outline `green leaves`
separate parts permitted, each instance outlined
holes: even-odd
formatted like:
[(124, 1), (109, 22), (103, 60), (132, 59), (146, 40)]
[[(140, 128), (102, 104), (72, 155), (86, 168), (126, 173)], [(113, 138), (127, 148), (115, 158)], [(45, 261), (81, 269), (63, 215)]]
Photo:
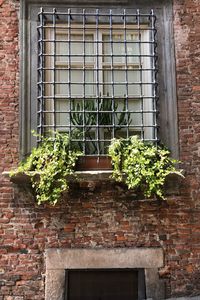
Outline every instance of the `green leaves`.
[[(167, 149), (140, 141), (135, 135), (127, 140), (123, 139), (114, 139), (109, 147), (109, 155), (112, 159), (113, 171), (112, 177), (119, 182), (125, 182), (129, 189), (141, 190), (147, 198), (156, 195), (160, 198), (164, 199), (164, 195), (163, 188), (166, 177), (170, 174), (175, 173), (183, 177), (181, 171), (176, 170), (175, 165), (178, 162), (170, 157), (170, 153)], [(40, 204), (46, 202), (54, 205), (59, 201), (61, 194), (69, 188), (69, 184), (66, 177), (73, 174), (75, 165), (78, 158), (82, 153), (74, 148), (72, 149), (72, 144), (68, 135), (63, 133), (56, 132), (51, 136), (43, 138), (39, 148), (33, 148), (29, 157), (19, 165), (18, 169), (10, 174), (12, 176), (18, 173), (25, 173), (31, 177), (32, 186), (35, 192), (37, 203)]]
[[(25, 173), (31, 177), (32, 186), (34, 190), (36, 195), (36, 199), (38, 204), (45, 202), (55, 205), (61, 197), (62, 192), (66, 191), (69, 187), (67, 180), (67, 176), (73, 174), (76, 161), (81, 154), (79, 151), (70, 148), (70, 140), (68, 135), (62, 133), (56, 132), (53, 136), (42, 138), (41, 145), (37, 148), (33, 148), (31, 154), (25, 161), (20, 164), (18, 168), (14, 173), (12, 171), (11, 177), (15, 173)], [(35, 175), (40, 175), (38, 180), (37, 176)]]
[(163, 188), (166, 177), (170, 174), (175, 173), (183, 177), (181, 171), (176, 170), (175, 163), (176, 165), (177, 161), (171, 158), (168, 150), (152, 144), (148, 144), (143, 142), (136, 137), (138, 136), (132, 136), (128, 140), (122, 139), (114, 139), (111, 144), (109, 148), (109, 155), (112, 159), (113, 171), (112, 177), (117, 181), (126, 183), (129, 189), (139, 189), (143, 192), (145, 196), (149, 198), (153, 195), (156, 195), (164, 200), (164, 193)]

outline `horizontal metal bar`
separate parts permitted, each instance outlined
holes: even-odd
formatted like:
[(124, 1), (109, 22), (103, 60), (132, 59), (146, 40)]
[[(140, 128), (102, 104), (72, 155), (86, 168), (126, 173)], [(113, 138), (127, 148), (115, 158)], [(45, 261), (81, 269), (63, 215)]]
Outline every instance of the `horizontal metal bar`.
[[(68, 41), (67, 40), (63, 40), (49, 39), (42, 39), (44, 40), (39, 40), (39, 42), (44, 43), (54, 43), (52, 42), (60, 43), (64, 43), (64, 41), (67, 45)], [(144, 44), (153, 44), (156, 42), (152, 41), (141, 41), (138, 39), (139, 40), (130, 41), (126, 41), (127, 44), (139, 44), (137, 43)], [(90, 44), (110, 44), (111, 42), (109, 41), (90, 40), (87, 40), (85, 43)], [(84, 40), (73, 40), (69, 42), (72, 44), (77, 44), (84, 43), (83, 41)], [(112, 45), (113, 44), (124, 44), (124, 41), (112, 41)]]
[(158, 99), (160, 98), (156, 95), (147, 96), (139, 95), (134, 96), (130, 95), (126, 97), (127, 96), (115, 96), (112, 98), (109, 96), (99, 96), (97, 99), (97, 96), (88, 96), (84, 97), (86, 98), (73, 96), (74, 97), (68, 97), (64, 95), (57, 95), (53, 96), (47, 95), (49, 96), (45, 96), (41, 95), (43, 96), (38, 96), (37, 99), (43, 99), (48, 100), (55, 99), (60, 101), (69, 102), (72, 100), (81, 101), (84, 99), (86, 102), (89, 101), (94, 100), (95, 102), (98, 98), (99, 101), (108, 99), (108, 100), (112, 99), (114, 100), (118, 100), (125, 101), (123, 100), (133, 101), (137, 101), (141, 99), (147, 99), (151, 100), (154, 99)]
[[(83, 113), (101, 113), (101, 114), (106, 113), (113, 113), (113, 115), (122, 114), (126, 115), (127, 113), (134, 114), (143, 114), (156, 113), (159, 111), (155, 110), (150, 110), (146, 111), (142, 110), (138, 110), (130, 111), (132, 110), (126, 111), (103, 111), (99, 110), (93, 111), (84, 110), (80, 111), (73, 110), (65, 111), (66, 110), (60, 111), (56, 110), (55, 113), (58, 114), (72, 113), (76, 114)], [(49, 113), (54, 113), (54, 111), (52, 110), (40, 110), (42, 111), (37, 111), (38, 113), (42, 113), (42, 112), (46, 114)]]
[[(72, 36), (77, 34), (78, 31), (85, 29), (86, 33), (86, 35), (92, 35), (94, 32), (96, 28), (89, 25), (89, 27), (86, 26), (85, 28), (81, 26), (79, 27), (76, 26), (71, 28), (72, 32)], [(56, 34), (59, 34), (59, 30), (61, 30), (63, 35), (66, 34), (67, 37), (68, 35), (68, 26), (66, 22), (64, 27), (64, 23), (63, 26), (56, 25), (56, 30), (57, 30)], [(121, 24), (116, 24), (115, 22), (115, 26), (117, 26), (113, 28), (113, 36), (117, 34), (122, 34), (120, 35), (124, 36), (124, 29), (116, 27), (119, 26), (123, 25)], [(143, 28), (142, 26), (140, 32), (157, 32), (157, 30), (150, 27), (149, 28), (149, 24), (146, 24)], [(129, 27), (131, 28), (127, 28), (127, 32), (126, 36), (129, 35), (129, 31), (131, 33), (138, 33), (138, 28), (132, 27), (133, 28)], [(54, 29), (54, 27), (50, 25), (44, 25), (46, 26), (37, 27), (37, 31), (38, 31), (42, 28), (49, 29)], [(104, 32), (103, 36), (108, 36), (108, 30), (109, 29), (101, 27)], [(44, 40), (46, 41), (50, 41), (51, 39), (43, 39), (39, 38), (38, 40), (43, 42)], [(88, 42), (92, 42), (89, 40), (85, 40), (86, 44)], [(134, 24), (130, 24), (131, 26), (135, 26), (135, 22)], [(63, 41), (61, 40), (56, 40), (59, 41)], [(80, 35), (81, 35), (80, 31), (79, 34)], [(74, 42), (74, 40), (71, 41)], [(74, 30), (74, 34), (73, 32)]]
[[(110, 125), (97, 125), (89, 126), (83, 125), (70, 125), (71, 128), (89, 128), (93, 129), (100, 128), (113, 128), (111, 127), (118, 128), (125, 128), (127, 129), (127, 125), (118, 125), (112, 126), (112, 124)], [(157, 128), (157, 124), (148, 125), (140, 124), (138, 125), (129, 125), (128, 127), (131, 128)], [(45, 125), (45, 124), (41, 126), (45, 128), (52, 128), (56, 126), (51, 124)], [(69, 126), (57, 124), (56, 127), (57, 128), (68, 128)]]
[[(67, 84), (73, 85), (77, 85), (79, 86), (83, 84), (80, 82), (75, 82), (69, 81), (71, 82), (43, 82), (44, 85), (51, 85), (49, 84), (56, 85), (69, 85)], [(126, 82), (108, 82), (100, 83), (99, 81), (98, 85), (101, 86), (107, 86), (115, 84), (113, 85), (117, 86), (125, 86), (126, 84)], [(139, 82), (128, 82), (128, 85), (156, 85), (159, 83), (155, 82), (141, 82), (137, 81)], [(87, 85), (92, 85), (96, 86), (96, 83), (94, 82), (87, 82)]]
[[(60, 16), (58, 15), (67, 16), (83, 16), (83, 12), (77, 13), (79, 12), (69, 12), (71, 13), (63, 12), (55, 12), (57, 13), (45, 11), (41, 13), (40, 11), (38, 14), (38, 16), (42, 15), (49, 16), (54, 16), (52, 15)], [(101, 17), (101, 16), (105, 17), (105, 16), (109, 17), (109, 13), (98, 13), (98, 15), (96, 10), (94, 13), (92, 13), (88, 12), (88, 14), (85, 10), (84, 14), (86, 18), (88, 16), (92, 16), (97, 17), (95, 16)], [(156, 18), (156, 16), (148, 13), (141, 13), (140, 11), (139, 16), (141, 17), (145, 17), (149, 18), (151, 15), (151, 18)], [(138, 13), (130, 13), (128, 14), (129, 9), (126, 9), (126, 17), (134, 17), (138, 18)], [(124, 17), (123, 11), (122, 13), (112, 13), (112, 17)]]

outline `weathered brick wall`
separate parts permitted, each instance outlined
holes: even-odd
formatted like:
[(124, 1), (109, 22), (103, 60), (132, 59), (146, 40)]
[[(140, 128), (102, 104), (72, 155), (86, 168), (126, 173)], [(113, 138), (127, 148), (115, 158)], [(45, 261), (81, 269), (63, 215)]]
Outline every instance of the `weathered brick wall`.
[(200, 60), (200, 30), (199, 25), (200, 9), (198, 0), (191, 1), (174, 1), (175, 29), (175, 40), (176, 54), (177, 86), (178, 101), (179, 123), (180, 151), (181, 158), (185, 163), (185, 167), (187, 170), (187, 178), (190, 182), (191, 192), (191, 197), (195, 202), (195, 206), (199, 208), (199, 178), (200, 136), (200, 123), (199, 112), (200, 108), (199, 104), (200, 94), (200, 70), (199, 66)]
[[(186, 178), (182, 187), (180, 195), (170, 196), (166, 202), (150, 201), (133, 201), (133, 196), (121, 187), (104, 182), (87, 187), (81, 186), (73, 186), (69, 195), (65, 195), (61, 205), (53, 208), (36, 206), (30, 192), (19, 187), (13, 187), (5, 177), (1, 175), (0, 180), (0, 291), (0, 300), (44, 299), (45, 262), (44, 255), (44, 249), (53, 247), (162, 247), (165, 254), (165, 267), (160, 271), (160, 275), (166, 283), (167, 296), (200, 295), (200, 226), (199, 171), (200, 109), (199, 105), (200, 93), (200, 23), (200, 8), (198, 0), (174, 0), (174, 24), (176, 55), (177, 84), (180, 146), (180, 155), (186, 174)], [(18, 129), (19, 81), (18, 15), (19, 3), (14, 0), (0, 0), (0, 123), (0, 172), (10, 169), (17, 164), (19, 139)]]

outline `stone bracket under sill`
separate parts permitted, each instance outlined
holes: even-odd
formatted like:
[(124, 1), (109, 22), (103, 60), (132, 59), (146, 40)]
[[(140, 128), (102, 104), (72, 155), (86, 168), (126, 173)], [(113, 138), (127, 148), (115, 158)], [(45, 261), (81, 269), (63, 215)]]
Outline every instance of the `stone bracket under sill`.
[[(100, 181), (115, 182), (115, 180), (111, 178), (112, 170), (102, 170), (104, 171), (96, 170), (97, 171), (91, 170), (93, 171), (77, 171), (73, 174), (75, 175), (70, 175), (68, 178), (69, 181), (74, 182), (74, 181), (81, 182), (98, 182)], [(171, 174), (166, 178), (165, 187), (164, 185), (165, 195), (169, 196), (172, 195), (180, 195), (183, 184), (184, 178), (176, 174)], [(11, 182), (15, 184), (22, 185), (27, 185), (31, 184), (31, 181), (30, 176), (23, 173), (18, 173), (10, 177), (10, 171), (6, 171), (2, 173), (4, 176), (9, 177)], [(39, 178), (39, 173), (38, 176)], [(37, 174), (36, 177), (37, 179)]]

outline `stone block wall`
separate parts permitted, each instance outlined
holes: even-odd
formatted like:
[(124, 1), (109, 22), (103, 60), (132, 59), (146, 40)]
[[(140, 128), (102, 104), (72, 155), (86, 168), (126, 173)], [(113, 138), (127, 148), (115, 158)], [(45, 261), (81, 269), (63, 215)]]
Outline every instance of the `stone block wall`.
[(180, 158), (186, 173), (186, 177), (180, 188), (178, 193), (168, 196), (166, 201), (146, 200), (134, 200), (134, 195), (126, 190), (123, 186), (104, 181), (98, 182), (72, 183), (70, 193), (63, 196), (62, 203), (57, 207), (40, 206), (36, 205), (29, 189), (13, 185), (2, 173), (16, 166), (19, 159), (19, 54), (19, 2), (15, 0), (0, 0), (0, 172), (0, 300), (44, 300), (45, 278), (45, 249), (54, 248), (121, 248), (125, 247), (162, 248), (164, 253), (164, 265), (159, 271), (160, 278), (165, 282), (166, 290), (166, 297), (191, 296), (200, 295), (200, 158), (200, 38), (200, 6), (198, 0), (174, 0), (174, 29), (176, 58), (178, 115)]

